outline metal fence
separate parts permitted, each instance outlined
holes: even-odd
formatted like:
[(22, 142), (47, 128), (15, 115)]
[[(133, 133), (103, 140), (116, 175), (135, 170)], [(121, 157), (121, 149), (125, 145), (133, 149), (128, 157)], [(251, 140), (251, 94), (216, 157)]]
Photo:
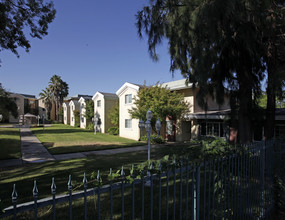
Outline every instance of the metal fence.
[[(56, 186), (53, 178), (51, 188), (52, 197), (38, 200), (38, 191), (36, 181), (34, 183), (33, 193), (34, 201), (23, 204), (17, 204), (18, 197), (15, 185), (12, 195), (12, 206), (5, 209), (5, 213), (1, 217), (9, 216), (15, 219), (22, 216), (24, 212), (29, 211), (33, 212), (31, 219), (41, 218), (37, 211), (43, 207), (49, 207), (48, 219), (60, 219), (63, 211), (69, 220), (73, 218), (96, 219), (210, 219), (260, 219), (266, 217), (272, 209), (274, 204), (273, 172), (274, 152), (274, 142), (262, 142), (249, 146), (249, 150), (243, 153), (197, 164), (193, 164), (186, 158), (175, 159), (169, 163), (160, 163), (156, 167), (150, 167), (149, 171), (144, 170), (139, 176), (134, 174), (126, 177), (123, 168), (120, 177), (120, 181), (115, 183), (111, 182), (107, 185), (94, 187), (88, 189), (85, 174), (83, 180), (83, 191), (73, 192), (71, 179), (69, 175), (68, 188), (68, 195), (56, 195)], [(98, 172), (98, 181), (100, 177)], [(91, 207), (88, 203), (92, 203)]]

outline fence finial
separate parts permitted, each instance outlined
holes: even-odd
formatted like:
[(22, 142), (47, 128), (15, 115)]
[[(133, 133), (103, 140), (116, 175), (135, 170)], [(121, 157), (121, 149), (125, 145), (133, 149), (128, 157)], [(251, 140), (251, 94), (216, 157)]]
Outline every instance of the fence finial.
[(56, 194), (56, 185), (54, 179), (54, 177), (52, 177), (51, 191), (51, 192), (53, 195)]
[(13, 204), (15, 202), (17, 202), (18, 195), (16, 189), (16, 184), (13, 184), (13, 189), (12, 196), (12, 200)]
[(162, 165), (161, 160), (159, 162), (158, 169), (161, 173), (162, 167)]
[(121, 174), (122, 177), (125, 176), (124, 169), (122, 165)]
[(34, 180), (33, 194), (34, 197), (36, 198), (38, 195), (38, 191), (37, 187), (36, 180)]
[(68, 188), (69, 191), (73, 190), (72, 189), (72, 184), (71, 175), (69, 175)]
[(86, 173), (84, 171), (83, 183), (85, 189), (87, 186), (87, 182)]

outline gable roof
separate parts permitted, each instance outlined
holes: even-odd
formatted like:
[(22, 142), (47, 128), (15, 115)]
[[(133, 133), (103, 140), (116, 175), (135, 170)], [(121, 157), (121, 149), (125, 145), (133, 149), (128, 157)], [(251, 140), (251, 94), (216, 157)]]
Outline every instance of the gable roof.
[(119, 96), (120, 96), (125, 89), (130, 88), (134, 89), (134, 90), (138, 91), (139, 89), (145, 87), (142, 85), (135, 84), (127, 82), (122, 85), (124, 86), (122, 86), (117, 90), (116, 95)]
[(100, 94), (105, 98), (103, 99), (118, 99), (118, 96), (117, 95), (113, 93), (109, 93), (101, 92), (97, 91), (92, 98), (93, 102)]

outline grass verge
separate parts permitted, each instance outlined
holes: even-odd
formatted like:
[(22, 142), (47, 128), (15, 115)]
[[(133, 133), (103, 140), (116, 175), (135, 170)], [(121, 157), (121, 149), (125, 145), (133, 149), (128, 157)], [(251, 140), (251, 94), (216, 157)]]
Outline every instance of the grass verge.
[(21, 158), (21, 145), (19, 129), (17, 128), (0, 128), (0, 160), (7, 159), (12, 159)]
[(48, 150), (52, 154), (59, 154), (79, 152), (101, 150), (118, 148), (127, 147), (137, 146), (145, 144), (144, 142), (140, 142), (120, 137), (107, 134), (97, 133), (96, 135), (91, 131), (84, 129), (68, 126), (70, 125), (55, 124), (50, 127), (46, 127), (44, 131), (43, 128), (31, 128), (32, 131)]

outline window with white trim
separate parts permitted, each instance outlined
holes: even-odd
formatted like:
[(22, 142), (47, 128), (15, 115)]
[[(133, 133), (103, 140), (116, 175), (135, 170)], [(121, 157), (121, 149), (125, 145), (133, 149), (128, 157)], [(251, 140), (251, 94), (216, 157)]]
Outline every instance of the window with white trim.
[(132, 119), (125, 119), (125, 128), (132, 128)]
[(132, 94), (126, 94), (125, 97), (125, 104), (131, 104), (132, 102)]
[(101, 100), (98, 100), (97, 103), (97, 107), (101, 107)]

